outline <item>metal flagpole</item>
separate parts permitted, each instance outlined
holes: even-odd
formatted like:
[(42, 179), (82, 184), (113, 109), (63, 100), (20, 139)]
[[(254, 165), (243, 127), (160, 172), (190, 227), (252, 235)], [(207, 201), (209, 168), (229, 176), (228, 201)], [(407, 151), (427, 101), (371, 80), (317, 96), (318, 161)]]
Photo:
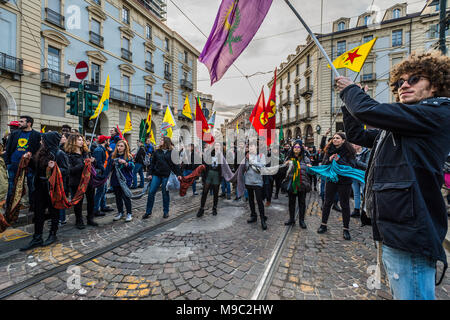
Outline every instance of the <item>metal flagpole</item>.
[[(331, 125), (332, 127), (335, 122), (339, 113), (339, 111), (334, 111), (337, 113), (334, 116), (333, 120), (332, 121)], [(358, 72), (355, 77), (353, 81), (355, 83), (360, 73), (361, 72)], [(343, 102), (341, 105), (341, 108), (345, 106), (345, 105)]]
[(303, 25), (314, 41), (328, 62), (336, 77), (339, 77), (340, 75), (322, 46), (315, 35), (309, 27), (296, 10), (292, 5), (289, 0), (285, 0), (286, 3), (291, 9)]
[(94, 127), (93, 132), (91, 137), (90, 146), (92, 146), (92, 143), (94, 138), (95, 132), (99, 117), (100, 117), (101, 112), (100, 112), (96, 119), (96, 121)]

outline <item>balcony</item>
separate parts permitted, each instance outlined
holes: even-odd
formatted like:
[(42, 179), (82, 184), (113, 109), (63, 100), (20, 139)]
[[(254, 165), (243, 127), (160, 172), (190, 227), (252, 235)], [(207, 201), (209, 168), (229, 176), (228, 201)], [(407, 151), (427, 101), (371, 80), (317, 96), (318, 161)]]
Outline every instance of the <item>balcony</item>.
[(64, 29), (65, 23), (65, 17), (62, 15), (48, 8), (45, 8), (45, 20), (50, 23)]
[(304, 97), (308, 97), (312, 96), (313, 92), (313, 89), (310, 87), (305, 87), (301, 89), (299, 93), (300, 95), (300, 96)]
[(91, 31), (89, 32), (90, 38), (90, 42), (102, 48), (104, 48), (104, 38), (98, 34)]
[(369, 74), (365, 74), (361, 75), (361, 82), (368, 82), (375, 81), (376, 79), (376, 73), (367, 73)]
[(183, 88), (189, 91), (192, 91), (193, 89), (193, 84), (187, 80), (186, 79), (182, 79), (181, 78), (180, 83), (181, 88)]
[(311, 120), (311, 114), (308, 110), (306, 113), (303, 113), (299, 115), (299, 120), (302, 121), (307, 121)]
[(284, 106), (288, 106), (292, 103), (291, 102), (289, 98), (286, 98), (281, 100), (281, 105)]
[(23, 60), (0, 52), (0, 75), (4, 72), (12, 73), (13, 75), (13, 79), (16, 80), (20, 80), (20, 75), (24, 74), (23, 73)]
[(154, 71), (154, 64), (149, 61), (145, 61), (145, 66), (146, 70), (153, 73)]
[(161, 19), (164, 18), (162, 14), (162, 13), (166, 13), (162, 8), (162, 6), (154, 1), (152, 0), (137, 0), (140, 4), (144, 6), (146, 9), (150, 11), (154, 14), (159, 18)]
[(45, 68), (41, 70), (41, 82), (46, 88), (50, 88), (52, 84), (61, 87), (65, 92), (65, 89), (69, 87), (70, 83), (70, 75), (54, 70), (46, 68)]
[(164, 79), (169, 80), (167, 81), (171, 81), (172, 79), (172, 74), (170, 72), (166, 71), (164, 73)]
[(299, 93), (295, 93), (297, 94), (294, 94), (294, 102), (297, 103), (300, 101), (300, 97)]
[(122, 48), (121, 50), (122, 54), (122, 58), (130, 62), (132, 62), (132, 52), (126, 49)]
[(0, 0), (0, 3), (5, 4), (9, 2), (9, 0)]

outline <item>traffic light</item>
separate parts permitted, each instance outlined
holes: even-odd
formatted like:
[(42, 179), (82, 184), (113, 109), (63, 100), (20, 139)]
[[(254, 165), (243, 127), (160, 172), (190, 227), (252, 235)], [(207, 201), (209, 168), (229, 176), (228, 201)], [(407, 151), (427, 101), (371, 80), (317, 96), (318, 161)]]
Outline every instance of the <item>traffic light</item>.
[(86, 92), (85, 95), (85, 103), (84, 116), (87, 117), (91, 117), (95, 112), (95, 110), (98, 104), (98, 100), (99, 100), (97, 95)]
[(67, 110), (67, 114), (68, 113), (75, 116), (78, 115), (78, 95), (76, 91), (72, 91), (67, 94), (67, 98), (71, 99), (66, 104), (70, 106), (69, 110)]

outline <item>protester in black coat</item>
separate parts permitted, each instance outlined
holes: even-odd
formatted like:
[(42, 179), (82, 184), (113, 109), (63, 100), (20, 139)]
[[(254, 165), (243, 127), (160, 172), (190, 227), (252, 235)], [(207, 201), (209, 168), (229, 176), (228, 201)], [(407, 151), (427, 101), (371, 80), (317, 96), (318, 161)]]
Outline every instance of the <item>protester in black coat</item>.
[[(56, 132), (49, 132), (42, 135), (42, 145), (34, 157), (30, 161), (30, 167), (34, 168), (35, 176), (34, 175), (35, 197), (36, 199), (34, 221), (35, 226), (33, 238), (29, 244), (19, 250), (24, 251), (40, 246), (45, 246), (49, 245), (57, 240), (56, 234), (58, 229), (59, 215), (59, 210), (53, 207), (50, 196), (49, 187), (49, 182), (47, 176), (47, 168), (53, 168), (56, 163), (60, 169), (62, 176), (66, 176), (69, 169), (67, 157), (65, 153), (59, 149), (59, 143), (61, 136)], [(46, 209), (48, 211), (51, 221), (50, 233), (48, 239), (44, 242), (42, 238)], [(25, 154), (24, 157), (30, 157), (30, 154)]]
[[(350, 213), (350, 209), (349, 202), (351, 190), (352, 178), (341, 176), (339, 174), (337, 182), (327, 181), (325, 187), (325, 196), (322, 213), (322, 223), (318, 230), (318, 233), (323, 233), (327, 231), (327, 223), (332, 205), (335, 199), (336, 193), (338, 193), (342, 209), (343, 227), (344, 225), (343, 235), (345, 240), (349, 240), (351, 239), (349, 231)], [(347, 142), (345, 133), (337, 132), (332, 139), (324, 149), (323, 165), (327, 165), (335, 161), (339, 164), (354, 167), (356, 166), (355, 159), (355, 152), (352, 146)]]
[[(72, 197), (74, 197), (80, 184), (83, 170), (85, 166), (85, 159), (89, 159), (94, 166), (95, 158), (91, 157), (84, 137), (79, 134), (72, 134), (69, 138), (66, 144), (65, 149), (69, 159), (70, 167), (70, 182), (69, 184)], [(99, 226), (94, 220), (94, 201), (95, 189), (89, 184), (86, 190), (85, 194), (87, 201), (87, 224), (93, 226)], [(74, 206), (74, 210), (76, 219), (76, 226), (79, 230), (85, 228), (82, 215), (83, 198)]]

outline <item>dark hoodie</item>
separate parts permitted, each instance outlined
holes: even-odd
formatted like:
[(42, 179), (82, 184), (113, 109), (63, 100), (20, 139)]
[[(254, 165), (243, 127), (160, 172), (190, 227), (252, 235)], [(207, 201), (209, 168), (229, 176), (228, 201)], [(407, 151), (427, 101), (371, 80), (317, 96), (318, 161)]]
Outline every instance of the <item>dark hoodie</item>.
[[(332, 143), (324, 155), (322, 164), (325, 165), (331, 164), (331, 161), (328, 159), (334, 154), (339, 154), (339, 160), (336, 162), (341, 165), (350, 166), (354, 168), (356, 167), (356, 160), (354, 155), (343, 145), (337, 149)], [(341, 176), (339, 175), (337, 184), (352, 184), (352, 178)]]

